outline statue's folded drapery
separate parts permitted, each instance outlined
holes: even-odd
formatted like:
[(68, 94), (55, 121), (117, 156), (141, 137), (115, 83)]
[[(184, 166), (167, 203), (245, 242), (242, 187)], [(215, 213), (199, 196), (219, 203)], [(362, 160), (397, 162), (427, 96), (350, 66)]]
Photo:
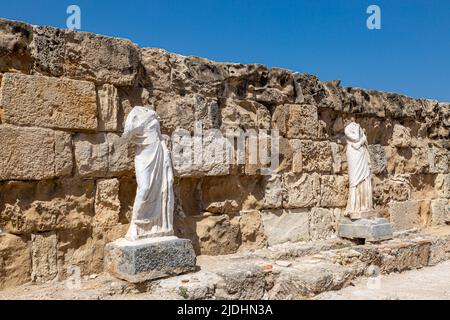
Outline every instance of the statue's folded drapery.
[(126, 120), (123, 137), (129, 140), (137, 146), (136, 150), (135, 163), (137, 187), (137, 191), (133, 209), (132, 218), (126, 238), (133, 240), (140, 238), (173, 235), (173, 208), (174, 204), (173, 187), (173, 177), (172, 166), (168, 149), (162, 136), (161, 136), (159, 123), (157, 115), (154, 111), (143, 107), (138, 106), (133, 108)]
[(349, 177), (349, 196), (346, 210), (348, 213), (369, 211), (373, 209), (372, 194), (371, 173), (369, 163), (370, 158), (368, 152), (366, 136), (359, 125), (353, 122), (345, 128), (345, 133), (347, 141), (347, 148), (346, 152), (347, 158)]

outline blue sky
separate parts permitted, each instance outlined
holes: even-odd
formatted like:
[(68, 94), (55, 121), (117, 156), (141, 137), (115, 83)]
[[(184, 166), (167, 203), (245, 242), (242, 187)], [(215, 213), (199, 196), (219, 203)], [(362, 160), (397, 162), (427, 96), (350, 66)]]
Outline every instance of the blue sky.
[[(215, 60), (248, 63), (260, 63), (318, 75), (321, 80), (341, 79), (343, 85), (397, 92), (420, 98), (431, 98), (450, 102), (450, 0), (312, 0), (308, 1), (298, 0), (285, 1), (205, 0), (194, 1), (152, 0), (107, 1), (103, 0), (67, 1), (61, 0), (49, 1), (30, 0), (10, 1), (2, 0), (0, 17), (23, 21), (40, 25), (48, 25), (65, 28), (67, 18), (66, 9), (69, 4), (77, 4), (81, 7), (82, 30), (113, 36), (128, 38), (143, 47), (159, 47), (185, 55), (195, 55)], [(382, 26), (381, 30), (366, 29), (367, 7), (372, 4), (380, 5)]]

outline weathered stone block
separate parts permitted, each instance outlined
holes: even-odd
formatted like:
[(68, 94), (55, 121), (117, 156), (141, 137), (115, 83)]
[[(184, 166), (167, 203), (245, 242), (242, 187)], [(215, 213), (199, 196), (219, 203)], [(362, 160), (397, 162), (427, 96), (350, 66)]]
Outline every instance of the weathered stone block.
[(152, 87), (156, 89), (169, 91), (170, 86), (171, 68), (170, 58), (173, 54), (166, 51), (162, 49), (156, 48), (142, 48), (141, 51), (142, 59), (141, 57), (142, 64), (146, 73), (146, 76), (150, 79)]
[(27, 182), (21, 181), (11, 181), (0, 184), (0, 224), (6, 232), (17, 234), (25, 234), (38, 233), (58, 230), (86, 230), (90, 228), (92, 219), (94, 215), (94, 198), (95, 192), (93, 180), (87, 180), (67, 179), (57, 179)]
[(49, 233), (32, 234), (31, 239), (31, 253), (32, 269), (31, 278), (33, 282), (44, 283), (52, 280), (56, 278), (58, 273), (57, 266), (57, 238), (56, 233), (52, 232), (47, 232)]
[(341, 144), (336, 144), (338, 143), (331, 142), (330, 145), (332, 153), (332, 172), (336, 174), (341, 172), (342, 170), (342, 155), (344, 148)]
[(79, 32), (68, 30), (65, 35), (66, 43), (66, 47), (64, 63), (64, 74), (69, 77), (79, 79), (90, 80), (99, 83), (108, 83), (119, 86), (131, 86), (135, 81), (139, 65), (140, 55), (139, 48), (129, 40), (116, 38), (111, 38), (99, 35)]
[(227, 215), (221, 215), (217, 216), (209, 216), (196, 218), (196, 231), (198, 238), (198, 253), (210, 255), (217, 255), (235, 253), (238, 249), (241, 243), (240, 236), (240, 228), (238, 219), (232, 219)]
[(190, 240), (186, 239), (180, 239), (176, 237), (163, 237), (161, 238), (152, 238), (134, 241), (128, 241), (122, 238), (110, 243), (106, 246), (105, 259), (105, 269), (111, 274), (121, 279), (134, 283), (177, 275), (183, 273), (194, 271), (196, 264), (196, 257)]
[(395, 231), (412, 229), (420, 227), (422, 222), (421, 215), (421, 205), (419, 201), (413, 200), (407, 200), (409, 201), (397, 202), (389, 202), (389, 208), (390, 220), (393, 225)]
[(276, 175), (264, 176), (265, 185), (264, 198), (264, 208), (281, 208), (284, 190), (283, 187), (282, 176), (277, 174)]
[(449, 170), (449, 156), (450, 152), (448, 150), (438, 147), (434, 146), (428, 149), (429, 171), (431, 173), (447, 173)]
[(318, 118), (317, 107), (310, 105), (287, 105), (288, 110), (287, 131), (287, 138), (307, 138), (313, 139), (318, 137)]
[(309, 228), (309, 213), (307, 209), (291, 209), (289, 210), (279, 209), (277, 210), (265, 210), (261, 211), (261, 215), (265, 233), (269, 245), (273, 245), (288, 242), (308, 241), (310, 239)]
[(125, 140), (121, 139), (121, 136), (113, 133), (108, 133), (106, 136), (108, 147), (108, 176), (123, 176), (125, 175), (130, 176), (134, 175), (134, 162), (135, 150), (134, 146), (130, 144)]
[(331, 172), (333, 168), (332, 152), (330, 142), (326, 141), (322, 141), (318, 142), (314, 141), (302, 141), (301, 147), (302, 159), (302, 170), (305, 172), (317, 171), (324, 172)]
[(74, 138), (74, 144), (75, 148), (74, 150), (77, 172), (80, 176), (91, 177), (102, 177), (106, 175), (108, 170), (108, 162), (109, 148), (106, 134), (77, 134)]
[(241, 236), (242, 243), (241, 248), (249, 249), (260, 248), (267, 246), (267, 238), (264, 232), (264, 228), (262, 219), (260, 211), (254, 210), (251, 211), (241, 211), (239, 220), (239, 224)]
[(297, 208), (312, 207), (318, 204), (320, 196), (320, 177), (317, 173), (309, 174), (297, 174), (289, 173), (283, 175), (284, 187), (287, 191), (287, 198), (283, 205), (286, 208)]
[(432, 225), (445, 225), (449, 223), (450, 223), (450, 199), (433, 199), (435, 200), (431, 200), (430, 206), (431, 216), (431, 221)]
[(290, 139), (289, 142), (291, 147), (292, 153), (292, 172), (296, 173), (300, 173), (303, 171), (302, 154), (301, 149), (302, 145), (302, 141), (298, 139)]
[(391, 145), (397, 147), (407, 147), (411, 145), (411, 129), (407, 127), (405, 127), (399, 124), (395, 124), (393, 130), (393, 135), (391, 141)]
[(30, 45), (31, 54), (33, 61), (33, 73), (36, 73), (58, 77), (63, 75), (63, 70), (65, 55), (65, 30), (46, 26), (33, 26), (33, 36)]
[(4, 109), (6, 123), (24, 126), (34, 126), (65, 129), (76, 129), (95, 130), (97, 127), (97, 108), (96, 101), (95, 86), (90, 82), (40, 76), (33, 76), (11, 73), (6, 73), (3, 77), (3, 81), (1, 89), (1, 97), (0, 103)]
[(96, 186), (95, 207), (94, 226), (99, 227), (105, 228), (112, 227), (118, 224), (119, 220), (119, 216), (121, 208), (121, 204), (119, 198), (119, 179), (100, 179), (96, 181)]
[(4, 234), (0, 236), (0, 268), (1, 272), (0, 283), (0, 289), (4, 289), (10, 287), (14, 287), (28, 282), (32, 279), (30, 278), (31, 270), (30, 248), (28, 245), (26, 240), (18, 236), (10, 234)]
[(61, 132), (38, 128), (30, 128), (16, 127), (8, 125), (0, 125), (0, 160), (0, 180), (32, 180), (47, 179), (70, 174), (72, 169), (71, 139), (69, 134)]
[(98, 131), (118, 131), (118, 120), (119, 102), (119, 98), (117, 90), (113, 85), (105, 84), (97, 89), (98, 105)]
[(435, 180), (435, 189), (439, 197), (448, 198), (450, 198), (450, 174), (438, 174)]
[(383, 172), (386, 168), (387, 166), (387, 160), (384, 148), (382, 145), (376, 144), (374, 145), (369, 145), (368, 148), (370, 156), (370, 164), (371, 172), (374, 174), (379, 174)]
[(348, 176), (343, 176), (321, 175), (321, 189), (320, 206), (325, 207), (345, 207), (347, 202), (348, 196)]
[(336, 216), (334, 210), (325, 209), (315, 207), (317, 208), (312, 208), (309, 214), (309, 218), (310, 238), (312, 240), (317, 240), (330, 238), (336, 236)]
[(30, 25), (16, 21), (11, 21), (4, 19), (0, 19), (0, 72), (19, 71), (29, 73), (31, 68), (32, 63), (30, 55), (29, 44), (32, 37), (32, 29)]
[(198, 135), (191, 137), (187, 132), (174, 136), (172, 142), (173, 164), (176, 176), (186, 177), (205, 176), (224, 176), (229, 174), (232, 161), (232, 152), (229, 140), (222, 136), (219, 131), (211, 130), (213, 131), (205, 131), (203, 135)]

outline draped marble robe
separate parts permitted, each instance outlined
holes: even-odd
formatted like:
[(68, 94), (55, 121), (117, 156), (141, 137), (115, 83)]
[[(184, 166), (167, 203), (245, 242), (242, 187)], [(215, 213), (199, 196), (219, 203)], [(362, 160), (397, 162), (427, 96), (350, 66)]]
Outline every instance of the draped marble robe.
[(361, 213), (365, 212), (369, 212), (373, 210), (371, 174), (369, 163), (370, 159), (368, 150), (366, 137), (360, 125), (352, 121), (344, 130), (347, 141), (347, 148), (346, 152), (348, 165), (349, 185), (349, 194), (346, 211), (346, 215), (357, 218), (361, 217)]
[(127, 139), (136, 145), (135, 168), (136, 173), (137, 189), (130, 225), (125, 238), (129, 240), (134, 240), (142, 238), (168, 236), (173, 235), (173, 210), (174, 206), (173, 183), (173, 174), (171, 161), (168, 149), (160, 132), (160, 127), (157, 114), (152, 110), (139, 106), (135, 106), (126, 118), (123, 138)]

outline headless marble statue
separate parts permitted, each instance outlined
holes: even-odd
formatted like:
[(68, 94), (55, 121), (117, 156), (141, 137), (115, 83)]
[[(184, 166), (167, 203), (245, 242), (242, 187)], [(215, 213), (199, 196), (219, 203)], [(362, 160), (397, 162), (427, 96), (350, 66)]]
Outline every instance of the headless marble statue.
[(346, 215), (352, 218), (360, 218), (363, 213), (373, 212), (371, 173), (369, 163), (370, 159), (367, 144), (367, 139), (359, 124), (352, 122), (345, 127), (345, 134), (347, 142), (347, 148), (346, 152), (348, 165), (349, 185), (349, 196), (346, 211)]
[(144, 238), (167, 236), (173, 235), (173, 209), (174, 205), (172, 165), (168, 149), (160, 132), (160, 127), (158, 117), (155, 111), (139, 106), (135, 106), (126, 119), (123, 138), (128, 140), (137, 146), (135, 160), (135, 166), (137, 186), (136, 196), (133, 208), (132, 217), (128, 231), (125, 238), (131, 241)]

